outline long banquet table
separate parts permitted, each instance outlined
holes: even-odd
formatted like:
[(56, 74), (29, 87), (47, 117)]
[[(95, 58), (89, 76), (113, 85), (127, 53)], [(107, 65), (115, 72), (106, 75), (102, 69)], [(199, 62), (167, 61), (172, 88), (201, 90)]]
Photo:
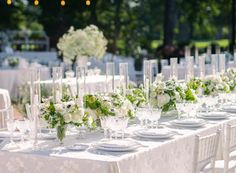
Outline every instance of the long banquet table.
[[(68, 136), (65, 141), (65, 145), (69, 145), (75, 142), (90, 144), (90, 147), (86, 151), (78, 152), (74, 152), (58, 147), (58, 143), (54, 141), (40, 141), (39, 150), (33, 151), (29, 144), (31, 142), (25, 142), (21, 149), (15, 149), (10, 147), (6, 144), (3, 145), (0, 151), (0, 173), (79, 173), (158, 173), (191, 173), (193, 168), (194, 139), (195, 135), (206, 135), (214, 132), (220, 128), (222, 129), (224, 124), (229, 123), (236, 123), (236, 116), (232, 115), (229, 119), (220, 121), (208, 121), (205, 127), (197, 129), (180, 129), (169, 126), (165, 118), (161, 120), (161, 127), (170, 128), (177, 134), (172, 139), (166, 140), (144, 140), (131, 136), (132, 140), (135, 140), (139, 142), (141, 146), (137, 151), (131, 152), (107, 152), (96, 150), (91, 145), (101, 139), (103, 135), (101, 131), (90, 133), (83, 139), (77, 139), (73, 136)], [(128, 128), (128, 132), (131, 132), (138, 128), (138, 125), (133, 124)], [(0, 132), (0, 136), (7, 136), (7, 132)], [(218, 153), (220, 159), (222, 154), (220, 149)]]

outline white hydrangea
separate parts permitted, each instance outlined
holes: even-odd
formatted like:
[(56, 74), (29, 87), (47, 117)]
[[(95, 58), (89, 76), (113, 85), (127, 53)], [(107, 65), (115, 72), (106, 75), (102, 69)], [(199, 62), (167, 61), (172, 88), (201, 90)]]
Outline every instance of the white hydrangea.
[(80, 29), (76, 30), (72, 27), (70, 28), (68, 32), (63, 35), (59, 40), (57, 46), (60, 52), (63, 56), (63, 60), (67, 63), (71, 63), (76, 60), (76, 59), (84, 56), (91, 57), (102, 58), (106, 51), (107, 47), (107, 41), (102, 32), (94, 25), (91, 25), (86, 27), (86, 28), (82, 30)]

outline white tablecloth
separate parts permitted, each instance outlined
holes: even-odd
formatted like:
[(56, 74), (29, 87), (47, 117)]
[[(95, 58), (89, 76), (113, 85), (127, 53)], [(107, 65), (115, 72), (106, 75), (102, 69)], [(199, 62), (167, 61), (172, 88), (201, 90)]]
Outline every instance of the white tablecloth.
[[(116, 153), (99, 151), (92, 148), (82, 152), (74, 152), (66, 150), (62, 150), (55, 147), (55, 143), (42, 141), (41, 147), (44, 145), (47, 149), (42, 149), (38, 151), (33, 151), (25, 144), (23, 149), (9, 150), (5, 145), (0, 152), (0, 172), (5, 173), (74, 173), (158, 173), (191, 173), (193, 168), (194, 139), (195, 135), (206, 135), (215, 132), (217, 128), (222, 128), (223, 123), (236, 122), (236, 117), (232, 117), (228, 120), (211, 122), (207, 123), (206, 127), (198, 129), (173, 129), (177, 134), (173, 139), (160, 141), (144, 140), (133, 138), (143, 145), (136, 152), (126, 153)], [(64, 145), (68, 145), (76, 141), (91, 144), (102, 138), (102, 133), (97, 132), (84, 139), (69, 139), (72, 137), (67, 137)], [(138, 126), (129, 127), (129, 131), (135, 130)], [(3, 131), (0, 135), (4, 135)]]

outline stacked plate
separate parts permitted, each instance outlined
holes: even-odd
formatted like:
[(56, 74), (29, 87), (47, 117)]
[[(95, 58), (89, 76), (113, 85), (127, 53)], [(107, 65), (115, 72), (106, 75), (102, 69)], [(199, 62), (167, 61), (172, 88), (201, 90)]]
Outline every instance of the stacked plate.
[(85, 144), (74, 144), (70, 146), (65, 147), (67, 148), (66, 149), (73, 151), (82, 151), (86, 150), (89, 146)]
[(104, 140), (106, 141), (101, 141), (95, 144), (94, 147), (96, 149), (105, 151), (120, 152), (125, 152), (132, 151), (136, 149), (140, 146), (137, 142), (130, 140)]
[(228, 113), (224, 112), (211, 112), (207, 113), (201, 113), (197, 116), (200, 118), (210, 120), (220, 120), (225, 119), (229, 117)]
[(172, 126), (173, 125), (178, 127), (189, 128), (197, 128), (201, 127), (205, 125), (205, 121), (200, 119), (195, 119), (192, 118), (188, 119), (182, 119), (174, 120), (170, 122)]
[(223, 111), (231, 113), (236, 113), (236, 105), (227, 105), (223, 106)]
[(135, 135), (142, 138), (157, 139), (166, 139), (170, 138), (174, 136), (174, 133), (171, 131), (167, 129), (140, 129), (142, 130), (138, 130), (134, 132)]
[(39, 139), (44, 140), (55, 140), (56, 138), (56, 134), (54, 133), (40, 133), (38, 137)]

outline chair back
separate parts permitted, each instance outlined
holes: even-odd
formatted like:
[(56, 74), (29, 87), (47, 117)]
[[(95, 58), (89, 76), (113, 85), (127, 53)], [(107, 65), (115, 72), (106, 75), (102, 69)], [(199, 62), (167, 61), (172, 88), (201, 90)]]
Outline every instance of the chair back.
[[(213, 173), (218, 146), (219, 144), (220, 130), (217, 130), (217, 132), (206, 136), (201, 137), (197, 135), (195, 139), (194, 163), (193, 162), (194, 171), (192, 172), (197, 173), (201, 173), (199, 172), (206, 173)], [(206, 169), (203, 170), (204, 167), (209, 164), (211, 165)]]
[(7, 128), (7, 120), (11, 119), (12, 120), (14, 119), (14, 115), (13, 108), (11, 105), (9, 108), (4, 109), (0, 109), (0, 131), (8, 129)]
[(224, 165), (224, 173), (227, 173), (229, 169), (229, 162), (235, 158), (230, 158), (230, 153), (234, 151), (236, 151), (236, 124), (230, 125), (232, 124), (227, 124), (225, 129), (225, 133), (223, 141), (223, 149)]
[(7, 124), (6, 120), (11, 116), (13, 116), (13, 108), (11, 107), (11, 103), (10, 96), (8, 90), (4, 89), (0, 89), (0, 130), (5, 130), (7, 128)]

